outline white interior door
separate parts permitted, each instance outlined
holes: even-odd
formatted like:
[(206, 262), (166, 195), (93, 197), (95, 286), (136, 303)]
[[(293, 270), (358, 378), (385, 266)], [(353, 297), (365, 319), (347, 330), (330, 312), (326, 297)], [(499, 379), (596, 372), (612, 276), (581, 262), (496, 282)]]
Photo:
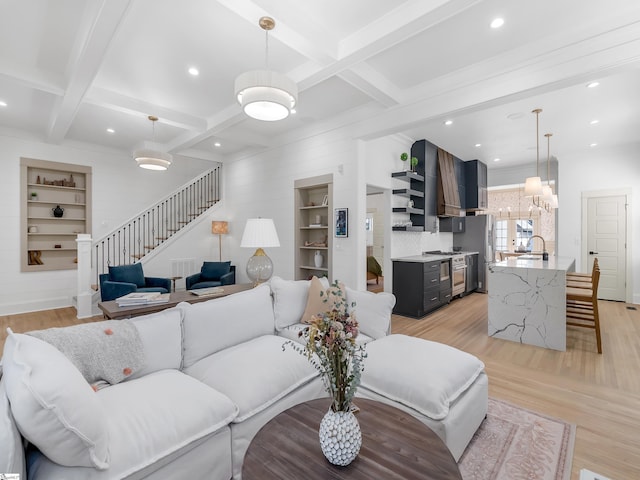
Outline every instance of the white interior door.
[(626, 195), (613, 195), (611, 196), (592, 196), (586, 198), (586, 218), (587, 222), (586, 237), (586, 244), (583, 240), (587, 262), (588, 272), (592, 270), (594, 258), (598, 258), (600, 270), (600, 280), (598, 290), (599, 299), (626, 301), (626, 240), (627, 236), (626, 225)]

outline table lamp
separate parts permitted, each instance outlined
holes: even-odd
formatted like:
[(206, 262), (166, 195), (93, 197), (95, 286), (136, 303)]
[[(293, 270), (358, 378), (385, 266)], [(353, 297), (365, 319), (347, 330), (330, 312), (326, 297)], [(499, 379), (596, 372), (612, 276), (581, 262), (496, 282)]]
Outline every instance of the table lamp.
[(265, 282), (272, 276), (273, 270), (273, 264), (271, 260), (264, 251), (263, 248), (274, 247), (279, 247), (280, 245), (274, 223), (272, 219), (257, 218), (247, 219), (241, 242), (241, 247), (250, 248), (256, 248), (254, 255), (248, 259), (246, 268), (246, 272), (249, 278), (253, 281), (255, 285)]
[(221, 234), (228, 234), (228, 221), (212, 221), (211, 232), (213, 234), (217, 234), (219, 238), (219, 260), (222, 261), (221, 252)]

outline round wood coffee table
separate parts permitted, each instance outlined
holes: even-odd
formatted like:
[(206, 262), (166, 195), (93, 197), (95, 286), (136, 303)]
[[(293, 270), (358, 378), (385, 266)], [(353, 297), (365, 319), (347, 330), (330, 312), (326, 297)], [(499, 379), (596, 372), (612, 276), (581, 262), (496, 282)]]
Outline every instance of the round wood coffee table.
[(409, 479), (454, 480), (462, 478), (456, 462), (446, 446), (432, 430), (410, 415), (398, 409), (375, 401), (358, 398), (353, 402), (361, 409), (357, 414), (362, 433), (363, 441), (359, 455), (349, 466), (343, 467), (334, 466), (327, 461), (320, 448), (318, 434), (320, 421), (328, 409), (330, 401), (325, 398), (299, 404), (277, 415), (260, 430), (251, 442), (244, 460), (242, 474), (243, 480), (289, 479), (293, 480), (332, 479)]

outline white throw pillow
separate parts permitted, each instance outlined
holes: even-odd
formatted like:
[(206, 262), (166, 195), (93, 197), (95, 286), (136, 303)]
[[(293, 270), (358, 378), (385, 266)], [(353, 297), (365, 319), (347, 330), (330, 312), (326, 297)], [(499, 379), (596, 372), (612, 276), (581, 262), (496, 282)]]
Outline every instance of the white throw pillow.
[(23, 436), (36, 446), (48, 457), (55, 462), (67, 466), (82, 466), (106, 469), (109, 465), (107, 415), (97, 395), (78, 370), (63, 354), (50, 344), (29, 335), (15, 334), (8, 329), (9, 334), (4, 347), (4, 373), (3, 380), (16, 423)]
[[(276, 276), (271, 278), (270, 284), (273, 297), (273, 309), (274, 313), (276, 330), (279, 331), (289, 326), (300, 322), (307, 306), (309, 287), (311, 282), (308, 280), (301, 280), (297, 281), (285, 280)], [(325, 276), (320, 279), (325, 289), (329, 288), (329, 283)]]
[[(349, 313), (355, 312), (355, 317), (359, 324), (360, 332), (376, 339), (382, 338), (390, 333), (391, 316), (396, 300), (395, 295), (385, 292), (376, 293), (365, 291), (357, 291), (346, 287), (346, 299)], [(355, 306), (351, 306), (355, 301)]]
[(182, 309), (174, 308), (152, 314), (129, 319), (139, 332), (145, 357), (145, 364), (143, 368), (134, 372), (128, 379), (139, 378), (154, 372), (166, 369), (180, 369), (182, 364)]

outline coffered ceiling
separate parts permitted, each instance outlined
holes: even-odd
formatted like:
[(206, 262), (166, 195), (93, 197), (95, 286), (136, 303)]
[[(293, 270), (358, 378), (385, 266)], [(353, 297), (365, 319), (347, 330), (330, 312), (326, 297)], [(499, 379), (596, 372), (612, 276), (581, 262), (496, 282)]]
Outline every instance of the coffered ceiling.
[[(370, 139), (392, 134), (405, 135), (407, 143), (424, 137), (464, 159), (480, 158), (492, 168), (535, 162), (535, 117), (530, 110), (541, 107), (540, 134), (552, 132), (552, 154), (562, 160), (563, 155), (578, 155), (586, 150), (640, 142), (640, 2), (625, 0), (447, 0), (4, 0), (0, 2), (0, 103), (0, 133), (28, 137), (54, 144), (84, 142), (128, 152), (151, 140), (171, 153), (213, 159), (266, 148), (335, 128), (349, 128), (355, 138)], [(280, 122), (262, 122), (245, 117), (234, 99), (234, 80), (240, 73), (265, 66), (265, 35), (257, 20), (265, 14), (277, 20), (269, 42), (269, 67), (294, 79), (301, 90), (296, 114)], [(491, 29), (489, 23), (498, 16), (505, 20), (503, 28)], [(153, 135), (148, 115), (160, 117)], [(189, 75), (188, 68), (197, 67), (199, 76)], [(594, 80), (601, 84), (595, 88), (585, 87)]]

